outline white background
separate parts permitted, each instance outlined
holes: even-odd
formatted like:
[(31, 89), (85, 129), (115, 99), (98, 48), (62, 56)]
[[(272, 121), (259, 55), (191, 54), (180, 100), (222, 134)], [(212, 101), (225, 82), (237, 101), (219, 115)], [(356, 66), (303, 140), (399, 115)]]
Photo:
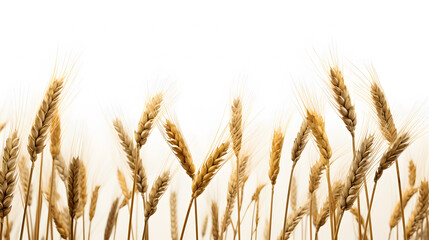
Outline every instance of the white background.
[[(354, 100), (358, 108), (359, 126), (368, 115), (368, 104), (356, 93), (363, 92), (352, 83), (360, 83), (358, 69), (364, 71), (372, 63), (377, 70), (396, 119), (405, 119), (412, 105), (426, 100), (429, 59), (428, 9), (424, 1), (212, 1), (78, 1), (26, 2), (0, 2), (0, 121), (11, 121), (11, 113), (19, 112), (27, 124), (22, 124), (23, 154), (30, 124), (54, 68), (55, 60), (59, 63), (76, 63), (75, 78), (67, 93), (67, 100), (63, 110), (64, 139), (63, 150), (66, 156), (73, 155), (72, 145), (80, 144), (91, 175), (88, 186), (103, 183), (92, 236), (102, 237), (110, 203), (120, 192), (116, 179), (116, 167), (126, 171), (125, 160), (111, 126), (112, 117), (118, 116), (126, 122), (131, 134), (135, 127), (148, 96), (163, 88), (169, 88), (169, 110), (175, 113), (192, 151), (197, 167), (201, 164), (218, 129), (225, 129), (230, 100), (239, 92), (246, 98), (248, 145), (256, 146), (255, 169), (246, 189), (247, 194), (252, 194), (257, 183), (268, 182), (267, 173), (269, 153), (269, 140), (275, 124), (289, 115), (293, 116), (288, 130), (276, 193), (273, 236), (277, 236), (282, 223), (287, 179), (290, 167), (290, 147), (299, 126), (301, 117), (295, 104), (294, 83), (310, 82), (311, 87), (323, 94), (323, 70), (321, 66), (333, 55), (342, 59)], [(183, 220), (190, 192), (190, 181), (179, 166), (156, 128), (144, 150), (145, 162), (150, 184), (163, 169), (172, 168), (176, 173), (172, 188), (179, 189), (179, 227)], [(381, 180), (374, 204), (374, 239), (387, 238), (389, 216), (398, 198), (396, 181), (393, 169), (389, 169)], [(350, 147), (348, 133), (326, 100), (327, 130), (338, 159), (333, 166), (334, 178), (345, 177)], [(227, 164), (199, 201), (200, 223), (208, 211), (206, 207), (212, 199), (218, 199), (222, 214), (226, 196), (226, 180), (232, 165)], [(167, 239), (169, 235), (168, 192), (162, 199), (157, 213), (151, 218), (150, 233), (152, 239)], [(299, 163), (299, 201), (305, 201), (309, 166), (316, 160), (315, 145), (310, 143), (307, 152)], [(407, 161), (412, 157), (418, 164), (418, 182), (427, 175), (425, 162), (427, 150), (422, 147), (415, 147), (401, 158), (401, 169), (405, 187)], [(262, 192), (261, 220), (258, 233), (262, 236), (269, 207), (269, 190)], [(340, 234), (345, 239), (356, 233), (356, 227), (350, 215), (346, 213)], [(124, 208), (119, 215), (117, 238), (122, 240), (126, 233), (127, 214)], [(14, 220), (14, 233), (18, 233), (21, 214), (20, 204), (15, 204), (12, 213)], [(193, 238), (194, 224), (191, 214), (186, 237)], [(329, 237), (329, 225), (321, 229), (321, 239)], [(244, 239), (248, 238), (250, 220), (242, 228)], [(320, 189), (319, 206), (325, 197), (326, 187)], [(141, 199), (139, 205), (139, 232), (142, 228)], [(301, 227), (297, 226), (296, 239), (300, 238)], [(418, 110), (428, 112), (426, 104)], [(21, 112), (12, 106), (22, 106)], [(412, 200), (408, 209), (415, 205)]]

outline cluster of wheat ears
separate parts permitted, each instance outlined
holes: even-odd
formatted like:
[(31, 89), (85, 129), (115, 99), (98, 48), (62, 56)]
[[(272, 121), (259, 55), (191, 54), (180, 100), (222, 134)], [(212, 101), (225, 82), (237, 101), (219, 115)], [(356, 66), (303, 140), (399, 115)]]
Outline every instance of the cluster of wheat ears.
[[(241, 239), (243, 230), (250, 231), (251, 240), (258, 237), (261, 191), (271, 183), (269, 219), (263, 232), (265, 239), (275, 238), (283, 240), (291, 238), (296, 227), (304, 217), (308, 216), (310, 239), (318, 239), (319, 230), (329, 221), (331, 239), (338, 239), (344, 213), (348, 211), (354, 216), (358, 227), (358, 239), (373, 239), (373, 224), (371, 215), (377, 184), (386, 169), (395, 164), (397, 174), (398, 202), (391, 216), (389, 237), (393, 229), (403, 229), (403, 240), (427, 236), (428, 226), (429, 185), (426, 179), (416, 184), (416, 167), (413, 161), (409, 161), (408, 176), (409, 187), (402, 189), (398, 158), (417, 137), (416, 129), (407, 125), (397, 130), (386, 97), (374, 70), (370, 70), (366, 92), (371, 111), (377, 120), (377, 127), (373, 132), (366, 131), (355, 141), (357, 118), (355, 107), (345, 83), (343, 72), (338, 64), (330, 64), (326, 69), (326, 84), (331, 102), (351, 136), (352, 159), (350, 159), (348, 173), (344, 178), (331, 182), (332, 149), (325, 128), (324, 118), (315, 100), (301, 92), (301, 111), (303, 119), (291, 149), (292, 166), (289, 177), (281, 181), (288, 181), (287, 196), (284, 205), (284, 217), (281, 231), (276, 233), (272, 232), (274, 193), (279, 172), (286, 126), (279, 126), (274, 128), (268, 161), (261, 162), (269, 167), (267, 184), (258, 184), (251, 199), (245, 200), (243, 196), (246, 182), (252, 172), (252, 156), (242, 151), (244, 122), (242, 97), (235, 97), (231, 103), (228, 136), (217, 140), (199, 168), (196, 168), (189, 148), (175, 118), (168, 114), (162, 114), (165, 95), (163, 91), (154, 94), (149, 98), (133, 135), (127, 131), (121, 119), (116, 118), (112, 122), (133, 180), (132, 189), (127, 188), (126, 175), (118, 170), (117, 175), (122, 194), (112, 201), (105, 228), (104, 239), (115, 238), (118, 213), (123, 207), (128, 207), (129, 217), (127, 236), (117, 237), (123, 239), (149, 239), (149, 220), (156, 212), (158, 203), (168, 188), (174, 174), (169, 170), (163, 171), (149, 187), (145, 168), (140, 153), (153, 129), (159, 127), (168, 145), (191, 181), (191, 193), (186, 216), (177, 216), (177, 192), (173, 189), (170, 196), (171, 239), (184, 239), (189, 215), (195, 216), (195, 238), (224, 239), (234, 239)], [(88, 190), (86, 163), (77, 156), (64, 160), (61, 148), (61, 106), (65, 89), (70, 73), (55, 72), (34, 118), (28, 138), (27, 151), (20, 149), (20, 129), (11, 129), (4, 144), (0, 177), (0, 203), (1, 231), (0, 238), (52, 239), (56, 238), (75, 239), (78, 219), (82, 219), (82, 239), (90, 239), (92, 222), (96, 211), (100, 185)], [(199, 223), (197, 201), (220, 169), (229, 160), (233, 167), (228, 184), (226, 205), (223, 216), (219, 217), (219, 201), (213, 199), (209, 212), (201, 220), (201, 231), (197, 228)], [(294, 176), (294, 171), (311, 135), (319, 154), (318, 159), (310, 169), (308, 194), (304, 202), (297, 203), (297, 182)], [(43, 164), (44, 155), (53, 159), (48, 186), (41, 186), (42, 166), (37, 180), (33, 177), (36, 164)], [(135, 199), (140, 196), (144, 204), (144, 224), (136, 227), (131, 220), (135, 211)], [(316, 196), (324, 172), (326, 176), (328, 190), (322, 203)], [(415, 206), (407, 220), (403, 211), (414, 195), (418, 195)], [(37, 182), (36, 217), (31, 216), (33, 188)], [(253, 210), (251, 225), (244, 228), (242, 223), (250, 206)], [(22, 218), (8, 219), (12, 207), (22, 209)], [(47, 205), (47, 219), (42, 219), (41, 211), (44, 200)], [(144, 230), (141, 237), (133, 230), (140, 227)], [(85, 212), (88, 196), (91, 191), (89, 210)], [(15, 191), (21, 191), (20, 199), (14, 198)], [(60, 187), (65, 189), (65, 197), (57, 191)], [(62, 207), (58, 204), (61, 200), (67, 202), (67, 207)], [(89, 218), (89, 224), (85, 224), (85, 217)], [(14, 222), (16, 227), (16, 232), (12, 232)], [(180, 226), (178, 218), (184, 218)], [(211, 221), (211, 230), (206, 229)], [(7, 129), (3, 123), (1, 129)], [(242, 208), (245, 202), (248, 208)], [(45, 151), (46, 145), (50, 152)]]

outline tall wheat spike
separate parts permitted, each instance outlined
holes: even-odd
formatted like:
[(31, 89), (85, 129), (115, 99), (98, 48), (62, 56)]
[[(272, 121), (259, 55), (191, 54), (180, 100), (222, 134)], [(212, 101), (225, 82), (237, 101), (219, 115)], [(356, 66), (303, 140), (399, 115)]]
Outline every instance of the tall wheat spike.
[(98, 184), (93, 190), (92, 192), (90, 204), (89, 215), (90, 222), (89, 226), (88, 235), (88, 240), (90, 240), (91, 228), (93, 217), (94, 219), (97, 204), (99, 192), (100, 187)]
[[(52, 204), (51, 206), (51, 210), (54, 222), (57, 230), (61, 237), (62, 238), (67, 239), (69, 236), (69, 231), (70, 229), (65, 219), (64, 220), (64, 215), (58, 208), (56, 204)], [(68, 212), (67, 214), (67, 219), (68, 217)]]
[(202, 236), (203, 238), (206, 234), (208, 225), (208, 217), (209, 215), (207, 214), (204, 219), (202, 227), (202, 231), (201, 234), (202, 232)]
[(137, 129), (134, 134), (134, 137), (137, 144), (137, 149), (139, 149), (145, 144), (150, 133), (154, 125), (155, 120), (160, 110), (163, 100), (164, 96), (162, 92), (160, 92), (153, 96), (146, 104), (144, 112), (142, 114), (138, 124)]
[[(390, 231), (398, 224), (401, 219), (401, 205), (399, 201), (395, 206), (394, 210), (389, 221)], [(418, 192), (418, 189), (416, 188), (410, 188), (403, 192), (403, 194), (402, 201), (404, 205), (404, 208), (410, 200), (414, 195), (414, 194)]]
[(283, 235), (284, 236), (277, 238), (279, 239), (284, 238), (282, 239), (286, 239), (286, 240), (290, 238), (290, 236), (300, 221), (307, 212), (308, 210), (308, 203), (299, 207), (298, 210), (288, 217), (287, 221), (286, 228), (282, 230), (281, 235)]
[[(28, 182), (31, 184), (32, 175), (34, 167), (34, 164), (37, 159), (37, 155), (43, 151), (45, 144), (46, 137), (50, 123), (53, 117), (56, 110), (59, 106), (61, 101), (61, 94), (64, 86), (65, 80), (67, 76), (62, 76), (57, 78), (54, 72), (54, 76), (50, 83), (49, 87), (44, 96), (44, 98), (38, 110), (28, 138), (27, 149), (32, 163)], [(28, 201), (28, 197), (29, 193), (27, 191), (26, 198), (24, 208), (23, 217), (21, 227), (20, 240), (22, 239), (27, 207)]]
[(406, 228), (406, 232), (407, 238), (411, 238), (414, 234), (421, 223), (427, 215), (428, 208), (429, 204), (429, 187), (428, 182), (425, 180), (421, 182), (419, 189), (419, 197), (416, 205), (407, 224)]

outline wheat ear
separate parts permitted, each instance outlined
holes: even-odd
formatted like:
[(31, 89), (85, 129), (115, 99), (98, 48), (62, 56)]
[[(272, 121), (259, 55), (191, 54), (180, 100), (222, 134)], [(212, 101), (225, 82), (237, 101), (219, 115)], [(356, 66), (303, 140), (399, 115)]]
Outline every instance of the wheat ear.
[(325, 168), (323, 157), (321, 157), (319, 161), (318, 161), (312, 166), (310, 170), (309, 183), (309, 191), (310, 195), (314, 193), (319, 187), (320, 186), (320, 182), (323, 172), (323, 171)]
[[(395, 207), (390, 219), (389, 224), (391, 230), (390, 231), (398, 224), (401, 219), (401, 205), (399, 201), (395, 206)], [(414, 195), (414, 194), (418, 192), (418, 189), (416, 188), (410, 188), (403, 192), (402, 201), (404, 205), (404, 209), (405, 208), (407, 204)]]
[(416, 179), (416, 167), (413, 160), (411, 160), (409, 161), (408, 172), (409, 174), (408, 175), (409, 183), (410, 187), (414, 187)]
[(208, 223), (208, 214), (207, 214), (204, 219), (202, 227), (202, 231), (201, 234), (202, 232), (202, 237), (204, 237), (206, 235)]
[(137, 144), (137, 149), (139, 149), (145, 144), (150, 133), (154, 125), (155, 120), (160, 110), (162, 102), (163, 102), (163, 93), (161, 92), (155, 95), (146, 103), (145, 110), (142, 114), (138, 124), (137, 129), (134, 134), (135, 140)]
[[(314, 222), (316, 230), (316, 237), (318, 233), (320, 229), (320, 228), (325, 225), (330, 214), (330, 207), (331, 203), (330, 200), (329, 195), (328, 195), (320, 210), (321, 211), (317, 214), (317, 218), (315, 218)], [(336, 206), (338, 202), (339, 197), (340, 197), (343, 190), (344, 185), (339, 181), (337, 181), (333, 183), (332, 188), (333, 192), (334, 204), (332, 205)]]
[(299, 207), (297, 211), (296, 211), (288, 217), (287, 221), (286, 228), (282, 230), (281, 237), (278, 238), (284, 239), (286, 240), (290, 238), (290, 236), (300, 221), (307, 212), (308, 210), (309, 204), (307, 203), (300, 207)]
[(73, 223), (76, 216), (77, 215), (80, 202), (80, 191), (79, 184), (80, 170), (81, 166), (80, 161), (78, 157), (73, 157), (73, 158), (69, 166), (69, 171), (67, 183), (67, 198), (69, 210), (69, 213), (71, 220), (70, 240), (74, 240), (73, 231)]
[(118, 208), (119, 198), (116, 198), (113, 202), (110, 209), (106, 224), (104, 235), (104, 240), (108, 240), (110, 237), (115, 223), (115, 219), (117, 212)]
[(92, 192), (90, 204), (89, 213), (89, 218), (90, 220), (88, 232), (88, 240), (90, 240), (91, 229), (92, 221), (94, 217), (97, 204), (99, 192), (100, 187), (101, 186), (97, 185)]
[(411, 238), (416, 231), (418, 227), (423, 221), (427, 214), (427, 212), (429, 204), (429, 189), (428, 182), (425, 180), (421, 182), (419, 189), (419, 195), (416, 206), (415, 207), (407, 224), (406, 228), (406, 232), (407, 238)]
[(170, 216), (171, 236), (172, 240), (178, 240), (178, 232), (177, 213), (177, 193), (175, 192), (171, 192), (170, 199)]
[[(51, 211), (54, 222), (57, 230), (61, 237), (61, 238), (66, 239), (69, 237), (69, 227), (65, 219), (64, 218), (64, 214), (58, 209), (56, 204), (52, 204), (51, 207)], [(68, 212), (67, 214), (67, 219), (68, 217)]]
[[(37, 154), (41, 153), (44, 149), (47, 132), (51, 121), (57, 108), (59, 107), (61, 99), (61, 94), (64, 86), (65, 76), (60, 78), (54, 78), (51, 82), (37, 113), (28, 138), (27, 149), (32, 163), (28, 182), (31, 184), (32, 175), (34, 167), (34, 164), (37, 159)], [(29, 192), (25, 193), (27, 194), (24, 207), (23, 218), (21, 226), (20, 240), (22, 240), (27, 207)]]
[[(211, 206), (212, 226), (211, 231), (213, 239), (214, 240), (218, 240), (223, 238), (221, 236), (219, 239), (219, 221), (218, 223), (219, 215), (218, 206), (216, 202), (214, 201), (212, 201)], [(222, 229), (221, 230), (222, 232)]]
[(281, 128), (277, 128), (274, 132), (272, 140), (270, 155), (268, 176), (271, 182), (272, 188), (271, 194), (270, 215), (270, 229), (269, 240), (271, 239), (271, 235), (272, 215), (273, 202), (274, 192), (274, 185), (275, 187), (277, 177), (279, 173), (280, 168), (280, 164), (281, 154), (283, 146), (284, 140), (284, 134)]
[(230, 143), (231, 142), (227, 141), (218, 146), (215, 150), (211, 152), (211, 153), (204, 162), (198, 171), (192, 182), (192, 194), (188, 208), (183, 226), (181, 232), (180, 240), (183, 239), (186, 226), (192, 204), (192, 203), (198, 196), (202, 194), (212, 179), (215, 175), (220, 169), (226, 161), (225, 156), (227, 155)]
[(179, 160), (181, 165), (191, 179), (193, 179), (196, 170), (192, 158), (190, 151), (182, 134), (179, 128), (170, 120), (166, 119), (166, 122), (163, 124), (167, 142), (175, 155)]
[(17, 135), (17, 131), (14, 131), (6, 140), (6, 144), (3, 150), (3, 161), (3, 166), (0, 172), (0, 218), (4, 218), (10, 213), (12, 206), (12, 202), (17, 179), (16, 178), (16, 164), (19, 151), (19, 138)]
[(231, 222), (231, 216), (233, 211), (236, 198), (237, 191), (236, 187), (237, 183), (236, 178), (236, 170), (232, 172), (231, 173), (228, 185), (227, 202), (223, 216), (221, 224), (220, 233), (220, 239), (223, 239), (223, 236)]

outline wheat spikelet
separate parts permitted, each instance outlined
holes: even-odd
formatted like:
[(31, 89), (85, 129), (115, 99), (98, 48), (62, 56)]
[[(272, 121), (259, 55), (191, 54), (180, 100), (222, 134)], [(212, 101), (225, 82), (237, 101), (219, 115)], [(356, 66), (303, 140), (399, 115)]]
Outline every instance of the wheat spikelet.
[(181, 165), (188, 175), (190, 177), (193, 179), (196, 170), (192, 158), (190, 151), (180, 130), (172, 121), (166, 119), (166, 122), (163, 124), (167, 142), (175, 155), (179, 160)]
[(382, 175), (383, 171), (390, 167), (398, 158), (401, 153), (409, 146), (411, 140), (409, 134), (406, 132), (397, 137), (391, 144), (388, 149), (383, 155), (380, 161), (380, 163), (375, 175), (374, 180), (376, 182), (379, 180)]
[(388, 142), (393, 143), (397, 136), (397, 131), (393, 119), (393, 117), (388, 104), (384, 93), (379, 83), (376, 73), (375, 72), (370, 75), (372, 75), (371, 90), (372, 107), (376, 114), (378, 120), (378, 124), (383, 136)]
[(119, 119), (115, 119), (113, 122), (114, 127), (120, 140), (120, 143), (127, 157), (127, 162), (129, 166), (133, 176), (136, 169), (136, 164), (137, 162), (136, 183), (136, 187), (138, 191), (142, 194), (146, 192), (148, 187), (147, 184), (147, 176), (140, 157), (137, 160), (137, 150), (134, 146), (133, 140), (131, 138), (126, 132), (122, 123)]
[(62, 155), (60, 154), (55, 158), (53, 159), (55, 167), (59, 175), (61, 180), (65, 183), (66, 183), (68, 176), (68, 171), (67, 166), (64, 159)]
[(362, 141), (359, 148), (354, 157), (347, 176), (340, 199), (340, 207), (342, 211), (348, 210), (353, 206), (354, 202), (358, 196), (363, 183), (366, 177), (368, 170), (371, 165), (372, 156), (374, 143), (374, 135), (369, 135)]
[(231, 108), (231, 116), (229, 125), (230, 133), (232, 141), (232, 148), (237, 158), (239, 158), (238, 157), (240, 153), (242, 141), (243, 128), (242, 123), (242, 104), (240, 98), (235, 98), (233, 101)]
[(118, 169), (117, 170), (117, 176), (118, 180), (122, 193), (126, 199), (130, 199), (131, 198), (131, 194), (127, 186), (126, 180), (125, 177), (122, 172)]
[(90, 204), (89, 215), (90, 221), (92, 221), (93, 217), (94, 217), (97, 204), (98, 196), (100, 187), (98, 184), (94, 189), (92, 193)]
[(309, 183), (309, 193), (311, 194), (315, 192), (318, 188), (320, 186), (320, 182), (322, 175), (324, 168), (325, 170), (324, 160), (322, 156), (321, 156), (320, 160), (315, 163), (311, 168), (310, 170)]
[(7, 138), (5, 146), (3, 152), (3, 166), (0, 172), (0, 218), (4, 218), (11, 211), (13, 196), (14, 191), (16, 183), (16, 165), (19, 149), (19, 139), (17, 135), (17, 131), (14, 131), (11, 136)]
[(283, 133), (281, 128), (277, 128), (274, 132), (272, 140), (270, 155), (269, 166), (269, 170), (268, 175), (272, 185), (276, 185), (276, 180), (279, 173), (280, 167), (280, 163), (281, 153), (283, 145), (284, 139), (284, 133)]
[(196, 198), (203, 193), (205, 189), (217, 172), (223, 165), (225, 162), (224, 158), (228, 151), (229, 145), (230, 143), (227, 141), (218, 146), (208, 157), (204, 162), (198, 171), (193, 181), (192, 186), (192, 198)]
[(408, 173), (409, 185), (412, 187), (414, 187), (416, 179), (416, 167), (413, 161), (414, 160), (410, 160), (409, 162), (408, 171), (409, 175)]
[(335, 101), (335, 105), (336, 109), (344, 123), (345, 123), (346, 127), (353, 136), (357, 123), (355, 107), (352, 103), (350, 95), (348, 90), (344, 82), (344, 77), (342, 72), (338, 66), (331, 66), (329, 74), (330, 80), (331, 94)]
[(82, 216), (84, 213), (85, 206), (87, 202), (87, 185), (86, 168), (84, 163), (82, 162), (84, 161), (80, 161), (79, 179), (79, 196), (80, 194), (79, 200), (78, 213), (76, 217), (78, 218)]
[(294, 163), (295, 163), (299, 160), (304, 149), (308, 141), (308, 135), (310, 131), (308, 124), (306, 120), (303, 120), (299, 132), (298, 132), (293, 144), (291, 152), (291, 158)]
[(159, 93), (158, 93), (150, 99), (150, 101), (146, 103), (145, 110), (142, 114), (142, 115), (138, 124), (137, 129), (134, 134), (135, 140), (137, 144), (137, 149), (139, 149), (145, 144), (150, 133), (152, 129), (156, 118), (160, 110), (161, 105), (163, 100), (163, 93), (161, 92)]
[(64, 77), (58, 79), (56, 78), (52, 80), (41, 104), (37, 113), (28, 138), (28, 142), (27, 149), (29, 153), (31, 162), (37, 161), (37, 154), (41, 153), (45, 145), (46, 136), (49, 126), (54, 114), (60, 103), (61, 97), (61, 93), (63, 89), (64, 83)]
[(170, 179), (170, 173), (169, 171), (165, 171), (159, 176), (158, 177), (154, 183), (149, 194), (148, 199), (145, 204), (145, 210), (144, 214), (146, 220), (147, 219), (155, 213), (157, 209), (157, 205), (160, 199), (167, 189)]
[(104, 234), (104, 240), (108, 240), (109, 239), (113, 229), (118, 208), (119, 198), (116, 198), (113, 202), (110, 209), (106, 224), (106, 226)]
[(80, 191), (79, 184), (80, 170), (81, 166), (80, 161), (78, 157), (73, 157), (72, 161), (69, 166), (69, 171), (67, 183), (67, 198), (69, 210), (69, 214), (72, 220), (76, 217), (78, 210), (80, 199)]
[[(218, 217), (219, 219), (218, 207), (217, 203), (214, 201), (212, 201), (211, 206), (212, 224), (211, 232), (212, 234), (213, 240), (219, 240), (219, 228)], [(221, 231), (223, 231), (222, 228)]]
[[(401, 219), (401, 204), (399, 201), (395, 206), (394, 210), (391, 216), (389, 223), (390, 228), (392, 229), (398, 224)], [(416, 188), (410, 188), (403, 192), (402, 199), (404, 209), (405, 208), (407, 204), (414, 195), (419, 190)]]
[(429, 188), (428, 183), (426, 180), (421, 182), (421, 184), (419, 188), (419, 197), (416, 205), (407, 224), (405, 231), (406, 231), (407, 238), (410, 239), (416, 231), (420, 224), (424, 219), (426, 217), (429, 203)]
[(204, 219), (202, 227), (202, 237), (204, 237), (206, 233), (208, 224), (208, 214), (207, 214)]
[(19, 177), (22, 189), (23, 192), (26, 193), (28, 189), (29, 186), (29, 192), (28, 205), (31, 206), (32, 204), (33, 187), (32, 186), (28, 181), (29, 177), (29, 171), (26, 165), (26, 161), (24, 157), (21, 157), (19, 161), (18, 160), (18, 165), (20, 176), (21, 177)]
[(178, 240), (178, 236), (177, 217), (177, 193), (175, 192), (171, 192), (170, 199), (170, 213), (171, 231), (171, 236), (172, 240)]
[[(69, 226), (64, 217), (64, 214), (62, 213), (61, 212), (56, 205), (57, 204), (51, 204), (51, 210), (53, 219), (57, 230), (61, 237), (61, 238), (66, 239), (69, 237)], [(67, 214), (66, 212), (67, 216), (66, 218), (68, 218), (68, 212)]]
[[(316, 227), (316, 231), (317, 233), (320, 229), (326, 222), (329, 216), (330, 212), (330, 205), (329, 196), (328, 196), (322, 206), (319, 213), (317, 214), (317, 218), (314, 219), (314, 223)], [(339, 197), (340, 197), (343, 190), (344, 185), (339, 181), (337, 181), (333, 183), (332, 188), (334, 202), (334, 206), (336, 206), (338, 202)]]
[(232, 212), (233, 211), (236, 198), (237, 191), (236, 184), (237, 184), (236, 177), (236, 170), (232, 172), (231, 173), (230, 178), (228, 184), (227, 202), (226, 206), (222, 220), (221, 227), (221, 236), (223, 236), (223, 234), (226, 230), (231, 222), (231, 218)]
[(323, 156), (324, 164), (327, 165), (329, 164), (329, 161), (332, 155), (332, 151), (329, 142), (325, 129), (325, 124), (323, 118), (315, 111), (313, 111), (307, 110), (307, 116), (306, 118), (308, 122), (308, 125), (312, 132), (312, 134), (315, 140), (321, 156)]
[(53, 117), (52, 118), (52, 123), (50, 126), (50, 138), (51, 142), (50, 149), (51, 155), (53, 159), (57, 158), (60, 154), (61, 150), (61, 128), (60, 117), (58, 109), (56, 109), (56, 110)]
[(282, 233), (284, 232), (283, 239), (287, 240), (290, 236), (300, 221), (307, 212), (308, 210), (309, 205), (308, 203), (298, 208), (298, 210), (294, 212), (288, 217), (286, 227)]

